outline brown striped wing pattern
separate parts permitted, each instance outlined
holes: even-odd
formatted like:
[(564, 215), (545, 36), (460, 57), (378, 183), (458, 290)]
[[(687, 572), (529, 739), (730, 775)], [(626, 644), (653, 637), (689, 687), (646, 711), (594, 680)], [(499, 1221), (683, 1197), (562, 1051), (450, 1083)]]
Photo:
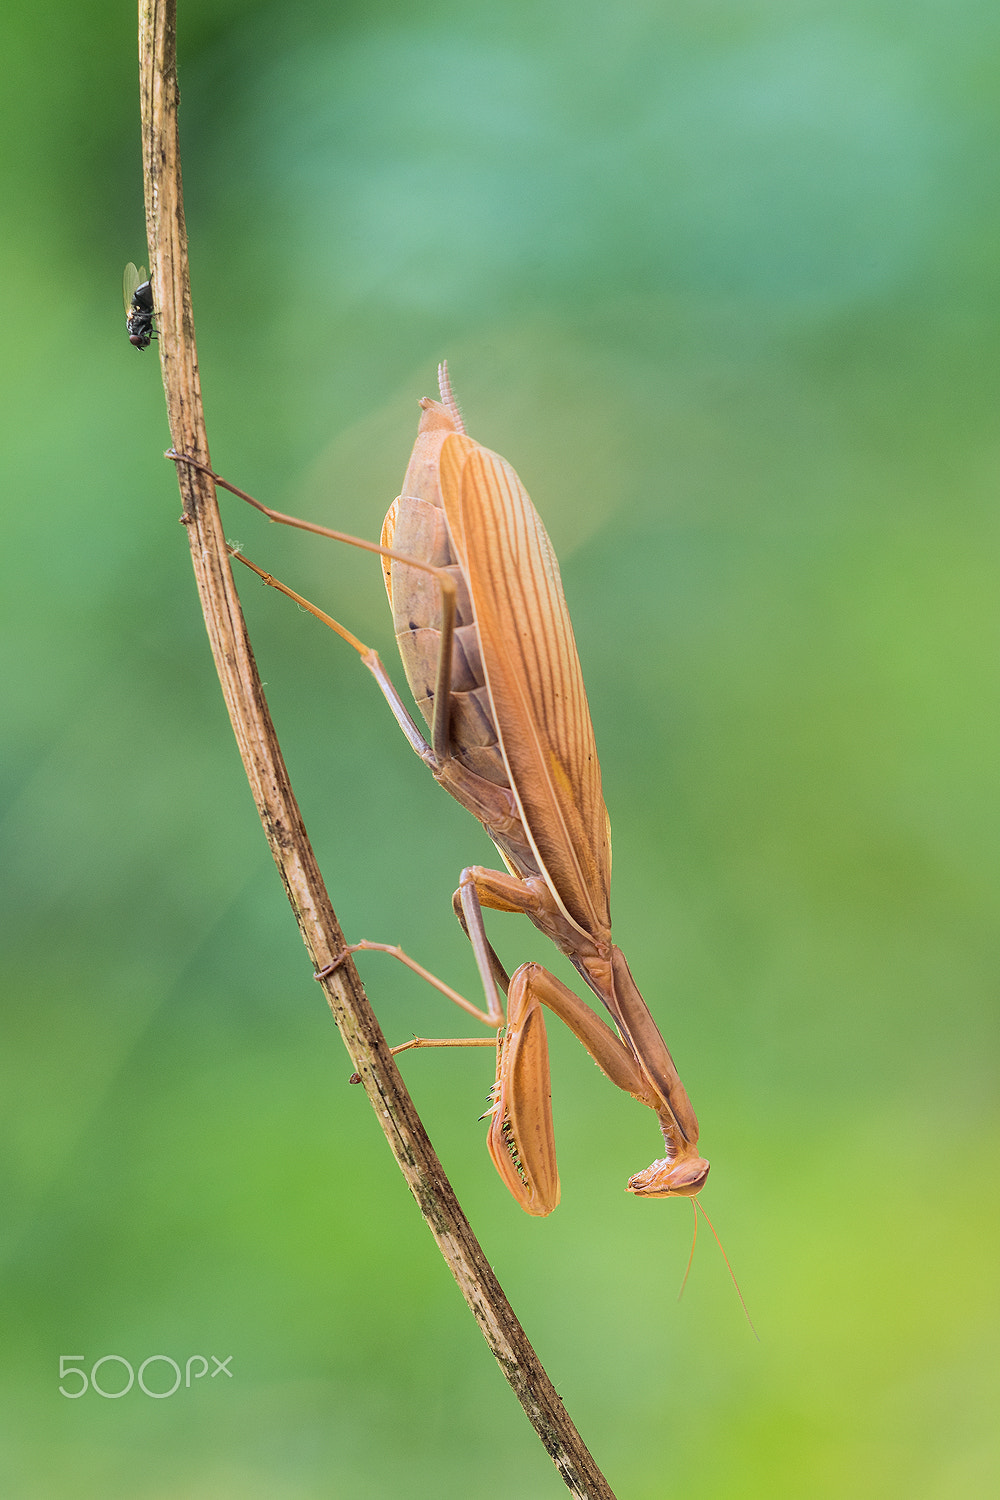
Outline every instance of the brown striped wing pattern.
[(574, 637), (553, 549), (537, 512), (514, 470), (506, 461), (462, 434), (447, 436), (440, 457), (441, 493), (451, 535), (467, 580), (481, 647), (485, 676), (502, 751), (527, 835), (560, 908), (584, 932), (599, 938), (609, 930), (610, 839), (593, 728)]

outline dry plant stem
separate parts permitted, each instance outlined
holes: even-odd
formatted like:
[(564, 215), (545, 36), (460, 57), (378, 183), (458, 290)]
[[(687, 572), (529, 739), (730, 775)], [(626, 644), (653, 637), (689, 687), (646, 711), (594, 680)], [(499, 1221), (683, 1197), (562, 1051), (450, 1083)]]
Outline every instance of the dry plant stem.
[[(407, 1092), (362, 987), (350, 957), (322, 980), (324, 991), (354, 1065), (405, 1178), (492, 1351), (571, 1493), (589, 1500), (615, 1499), (537, 1358), (469, 1226)], [(315, 969), (326, 968), (346, 946), (305, 832), (261, 688), (231, 573), (212, 478), (186, 464), (176, 465), (197, 584), (215, 662), (239, 748), (268, 841)], [(209, 464), (194, 337), (178, 143), (174, 0), (139, 0), (139, 41), (144, 173), (151, 276), (159, 329), (159, 347), (171, 436), (175, 449)]]

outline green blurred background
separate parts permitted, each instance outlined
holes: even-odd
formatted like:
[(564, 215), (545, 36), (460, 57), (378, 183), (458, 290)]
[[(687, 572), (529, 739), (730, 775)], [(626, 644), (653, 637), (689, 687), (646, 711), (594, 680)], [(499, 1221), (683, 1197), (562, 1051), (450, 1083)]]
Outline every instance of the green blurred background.
[[(408, 1056), (404, 1072), (488, 1255), (620, 1500), (992, 1496), (1000, 1491), (998, 1428), (996, 575), (999, 13), (983, 0), (716, 3), (274, 4), (181, 0), (179, 30), (185, 182), (200, 360), (213, 458), (220, 471), (273, 504), (373, 538), (398, 487), (437, 360), (447, 354), (472, 434), (515, 463), (559, 551), (596, 725), (615, 840), (615, 932), (679, 1062), (714, 1166), (706, 1197), (761, 1335), (754, 1343), (716, 1248), (703, 1230), (685, 1299), (676, 1302), (692, 1231), (685, 1204), (633, 1201), (623, 1184), (657, 1152), (653, 1118), (609, 1086), (558, 1023), (549, 1026), (564, 1203), (547, 1222), (522, 1216), (490, 1167), (478, 1118), (491, 1077), (489, 1053)], [(190, 573), (154, 351), (128, 346), (119, 291), (122, 264), (145, 259), (132, 7), (9, 4), (3, 13), (4, 631), (4, 1493), (155, 1500), (557, 1496), (563, 1487), (507, 1390), (403, 1186), (325, 1010), (260, 833), (216, 685)], [(468, 993), (477, 980), (448, 901), (463, 863), (496, 861), (482, 831), (431, 782), (350, 651), (282, 599), (241, 580), (256, 648), (298, 792), (346, 931), (403, 945)], [(375, 561), (271, 526), (226, 498), (228, 534), (394, 660)], [(59, 1395), (58, 1356), (228, 1356), (234, 1372), (163, 1399)], [(363, 964), (389, 1040), (462, 1026), (446, 1003), (380, 955)], [(523, 919), (490, 926), (507, 962), (554, 957)]]

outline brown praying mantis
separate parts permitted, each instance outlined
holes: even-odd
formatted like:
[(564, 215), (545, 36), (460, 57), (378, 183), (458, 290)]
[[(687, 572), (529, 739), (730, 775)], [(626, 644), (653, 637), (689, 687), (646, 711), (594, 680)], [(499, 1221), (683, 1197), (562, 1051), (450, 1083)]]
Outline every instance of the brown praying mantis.
[[(406, 738), (440, 784), (481, 822), (498, 850), (505, 870), (467, 866), (453, 897), (454, 910), (472, 945), (487, 1004), (480, 1010), (391, 945), (361, 942), (344, 951), (376, 948), (396, 954), (497, 1035), (497, 1071), (489, 1110), (488, 1149), (502, 1180), (527, 1213), (548, 1215), (559, 1201), (543, 1005), (560, 1018), (580, 1040), (610, 1081), (656, 1113), (666, 1154), (628, 1180), (628, 1190), (642, 1197), (697, 1196), (710, 1167), (698, 1153), (698, 1123), (667, 1046), (610, 932), (610, 832), (590, 711), (556, 558), (538, 514), (511, 465), (467, 435), (444, 366), (440, 367), (440, 402), (426, 399), (401, 494), (389, 508), (379, 545), (275, 512), (215, 475), (214, 479), (270, 517), (380, 554), (404, 671), (431, 740), (408, 711), (376, 654), (330, 617), (241, 557), (260, 577), (308, 608), (352, 645), (372, 672)], [(523, 963), (509, 978), (486, 935), (483, 908), (524, 914), (564, 953), (610, 1014), (616, 1030), (540, 963)], [(492, 1045), (490, 1038), (415, 1040), (394, 1051), (422, 1045)]]

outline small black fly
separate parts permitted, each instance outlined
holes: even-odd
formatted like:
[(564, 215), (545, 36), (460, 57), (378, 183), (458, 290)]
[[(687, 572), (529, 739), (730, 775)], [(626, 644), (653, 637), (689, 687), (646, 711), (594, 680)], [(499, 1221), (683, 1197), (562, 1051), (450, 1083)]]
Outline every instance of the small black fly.
[(123, 279), (123, 293), (126, 316), (126, 323), (130, 341), (137, 349), (146, 349), (153, 338), (153, 319), (154, 311), (151, 285), (145, 267), (136, 267), (131, 261), (125, 268)]

